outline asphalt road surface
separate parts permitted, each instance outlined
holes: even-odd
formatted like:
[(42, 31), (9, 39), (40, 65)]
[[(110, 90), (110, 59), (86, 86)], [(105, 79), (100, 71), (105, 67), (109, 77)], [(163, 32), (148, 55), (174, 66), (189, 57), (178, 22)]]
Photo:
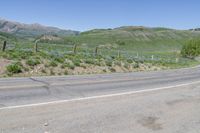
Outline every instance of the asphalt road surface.
[(155, 133), (200, 133), (200, 67), (186, 69), (151, 72), (146, 72), (115, 74), (99, 75), (51, 77), (14, 78), (0, 79), (0, 133)]

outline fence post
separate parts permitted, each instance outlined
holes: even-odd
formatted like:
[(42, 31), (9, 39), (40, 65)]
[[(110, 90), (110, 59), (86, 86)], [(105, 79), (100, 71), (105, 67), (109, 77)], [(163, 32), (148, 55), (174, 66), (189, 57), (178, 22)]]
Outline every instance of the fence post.
[(35, 52), (38, 52), (38, 42), (36, 40), (35, 45)]
[(154, 55), (152, 55), (151, 58), (151, 60), (154, 60)]
[(98, 45), (95, 49), (95, 56), (99, 55), (98, 54)]
[(121, 56), (121, 54), (119, 50), (118, 51), (118, 58), (122, 57)]
[(78, 53), (77, 52), (77, 46), (78, 45), (74, 44), (73, 51), (74, 54)]
[(5, 41), (4, 40), (2, 51), (4, 52), (5, 51), (7, 42)]
[(179, 58), (176, 58), (176, 63), (180, 62), (179, 61)]

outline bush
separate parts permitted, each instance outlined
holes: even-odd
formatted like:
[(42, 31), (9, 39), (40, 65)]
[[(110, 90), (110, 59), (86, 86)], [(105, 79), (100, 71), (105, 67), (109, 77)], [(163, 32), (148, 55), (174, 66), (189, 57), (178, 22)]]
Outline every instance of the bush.
[(184, 45), (181, 51), (181, 55), (184, 57), (190, 58), (194, 58), (200, 55), (200, 39), (192, 39), (194, 40), (190, 40), (186, 45)]
[(32, 55), (33, 57), (33, 52), (31, 51), (19, 51), (19, 53), (18, 53), (21, 59), (27, 59), (31, 57)]
[(112, 65), (112, 61), (108, 61), (107, 59), (106, 64), (107, 66), (111, 67)]
[(46, 73), (48, 72), (44, 69), (42, 69), (41, 71), (42, 73)]
[(124, 65), (125, 68), (128, 69), (129, 69), (129, 64), (125, 62)]
[(75, 65), (73, 64), (69, 64), (68, 68), (72, 69), (73, 71), (75, 69)]
[(31, 57), (32, 55), (33, 57), (33, 53), (30, 51), (15, 51), (11, 50), (7, 52), (9, 57), (7, 58), (12, 59), (27, 59)]
[(126, 43), (122, 41), (118, 40), (116, 43), (121, 46), (127, 45), (126, 44)]
[(69, 73), (66, 69), (64, 72), (64, 75), (68, 75)]
[(52, 60), (49, 65), (49, 66), (56, 67), (58, 66), (58, 63), (54, 60)]
[(26, 61), (26, 64), (30, 66), (35, 66), (41, 63), (40, 62), (38, 59), (30, 59)]
[(114, 65), (119, 66), (121, 66), (121, 62), (116, 60), (115, 62), (114, 60)]
[(75, 65), (72, 63), (66, 63), (61, 66), (63, 69), (67, 67), (68, 68), (73, 70), (74, 68), (75, 70)]
[(76, 59), (74, 60), (73, 61), (74, 65), (76, 66), (80, 66), (81, 61), (77, 59)]
[(127, 62), (131, 64), (132, 62), (133, 64), (133, 60), (131, 59), (127, 59)]
[(50, 69), (50, 75), (55, 75), (55, 73), (53, 69)]
[(85, 62), (87, 64), (95, 64), (95, 61), (92, 59), (86, 59)]
[(60, 63), (64, 63), (65, 62), (65, 58), (59, 57), (55, 58), (54, 60)]
[(21, 73), (22, 71), (22, 70), (21, 66), (16, 63), (14, 64), (8, 65), (7, 67), (7, 71), (11, 74)]
[(110, 68), (110, 70), (112, 73), (116, 72), (116, 69), (112, 68)]
[(101, 64), (100, 60), (93, 60), (95, 61), (95, 65), (100, 66), (101, 66)]
[(60, 69), (65, 69), (67, 67), (66, 64), (62, 64), (60, 67), (62, 68)]
[(139, 66), (140, 68), (139, 63), (136, 63), (134, 64), (133, 65), (134, 68), (139, 68)]

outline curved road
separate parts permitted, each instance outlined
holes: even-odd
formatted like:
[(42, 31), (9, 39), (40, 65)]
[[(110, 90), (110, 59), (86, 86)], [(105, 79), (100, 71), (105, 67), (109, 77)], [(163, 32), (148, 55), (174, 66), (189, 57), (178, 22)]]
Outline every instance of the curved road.
[(21, 132), (37, 132), (60, 133), (64, 132), (73, 133), (100, 133), (109, 132), (118, 133), (125, 132), (149, 133), (154, 132), (169, 133), (198, 133), (200, 126), (200, 67), (192, 68), (176, 70), (171, 70), (152, 72), (143, 72), (131, 73), (113, 74), (77, 76), (47, 77), (16, 78), (0, 79), (0, 133)]

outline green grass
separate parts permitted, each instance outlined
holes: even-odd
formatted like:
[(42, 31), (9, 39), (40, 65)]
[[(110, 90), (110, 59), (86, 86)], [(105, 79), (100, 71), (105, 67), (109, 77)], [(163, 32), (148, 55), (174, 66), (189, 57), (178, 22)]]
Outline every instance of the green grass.
[[(49, 74), (52, 75), (58, 74), (59, 75), (63, 73), (70, 74), (77, 67), (81, 67), (86, 69), (88, 65), (92, 66), (96, 66), (109, 67), (103, 71), (111, 70), (109, 71), (114, 72), (117, 70), (113, 67), (116, 65), (127, 69), (131, 66), (135, 69), (139, 69), (141, 64), (149, 63), (153, 65), (168, 68), (176, 68), (194, 66), (200, 63), (191, 59), (183, 58), (180, 53), (182, 47), (188, 39), (196, 37), (200, 35), (198, 32), (184, 31), (179, 31), (170, 29), (162, 28), (153, 28), (155, 29), (140, 27), (124, 27), (116, 29), (108, 29), (96, 30), (85, 32), (78, 36), (65, 37), (65, 43), (38, 43), (39, 52), (35, 52), (34, 47), (34, 42), (26, 40), (19, 40), (14, 43), (9, 42), (5, 52), (0, 51), (0, 58), (11, 60), (16, 62), (20, 62), (24, 65), (19, 65), (22, 71), (17, 71), (18, 67), (14, 65), (11, 65), (8, 72), (13, 74), (20, 73), (24, 71), (31, 71), (36, 66), (45, 64), (43, 69), (41, 67), (41, 72), (47, 75)], [(77, 54), (74, 54), (73, 52), (74, 42), (77, 46)], [(95, 55), (95, 49), (98, 45), (98, 55)], [(59, 69), (59, 72), (55, 72)]]
[(21, 73), (22, 71), (21, 65), (18, 64), (18, 63), (14, 63), (9, 65), (5, 68), (7, 68), (7, 72), (12, 75), (12, 74)]
[(53, 61), (50, 61), (49, 66), (56, 67), (58, 66), (58, 62), (55, 61), (55, 60), (51, 60)]
[(141, 31), (141, 28), (133, 27), (124, 27), (116, 29), (109, 30), (111, 29), (99, 30), (93, 30), (85, 32), (78, 36), (71, 37), (67, 37), (66, 40), (76, 41), (79, 45), (84, 44), (91, 48), (91, 47), (95, 47), (99, 45), (111, 44), (112, 45), (117, 45), (117, 48), (123, 50), (131, 50), (143, 52), (144, 51), (148, 52), (163, 51), (170, 51), (180, 49), (187, 40), (195, 37), (200, 36), (200, 33), (196, 32), (186, 31), (173, 30), (164, 28), (143, 28)]
[(35, 66), (41, 63), (40, 62), (38, 59), (36, 59), (31, 58), (27, 60), (26, 63), (27, 65), (31, 66)]
[(190, 40), (186, 45), (184, 45), (181, 51), (182, 56), (190, 58), (194, 58), (200, 56), (200, 39), (192, 39), (194, 40)]

